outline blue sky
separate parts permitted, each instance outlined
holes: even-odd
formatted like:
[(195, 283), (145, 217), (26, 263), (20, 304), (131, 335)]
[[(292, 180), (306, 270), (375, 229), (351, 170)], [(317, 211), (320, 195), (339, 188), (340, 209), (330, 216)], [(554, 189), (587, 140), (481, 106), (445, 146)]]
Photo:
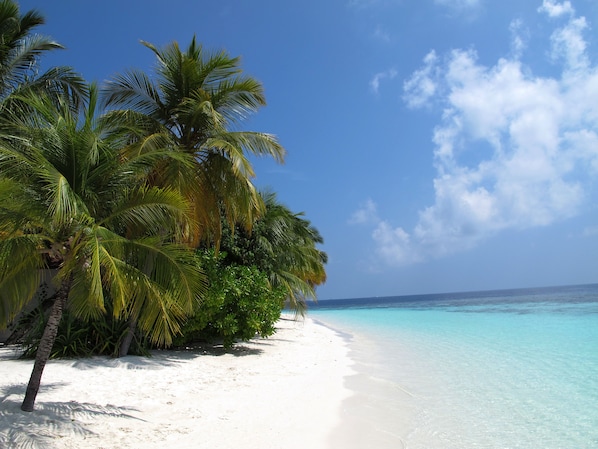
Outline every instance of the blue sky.
[(598, 283), (598, 40), (598, 3), (594, 0), (338, 0), (290, 2), (275, 0), (201, 2), (176, 0), (115, 1), (29, 0), (20, 2), (23, 11), (35, 8), (43, 12), (48, 22), (41, 30), (68, 48), (42, 60), (43, 67), (60, 64), (72, 66), (89, 80), (101, 82), (131, 67), (150, 71), (154, 63), (151, 52), (139, 44), (140, 39), (161, 46), (175, 40), (185, 47), (194, 34), (205, 47), (242, 57), (243, 70), (263, 82), (269, 105), (248, 121), (245, 128), (276, 134), (289, 153), (284, 166), (264, 159), (255, 160), (256, 185), (276, 190), (281, 201), (297, 212), (302, 211), (322, 233), (329, 258), (328, 282), (318, 290), (320, 299), (378, 296), (586, 283)]

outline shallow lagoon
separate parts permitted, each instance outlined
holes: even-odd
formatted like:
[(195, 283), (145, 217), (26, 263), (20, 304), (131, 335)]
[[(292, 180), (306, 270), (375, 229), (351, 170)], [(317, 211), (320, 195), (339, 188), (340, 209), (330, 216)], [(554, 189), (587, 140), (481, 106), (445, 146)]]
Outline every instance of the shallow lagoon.
[(343, 410), (348, 426), (337, 431), (350, 438), (377, 439), (379, 447), (440, 448), (598, 448), (598, 290), (598, 285), (388, 298), (367, 298), (355, 300), (324, 301), (310, 311), (310, 316), (348, 334), (357, 373), (346, 381), (356, 394)]

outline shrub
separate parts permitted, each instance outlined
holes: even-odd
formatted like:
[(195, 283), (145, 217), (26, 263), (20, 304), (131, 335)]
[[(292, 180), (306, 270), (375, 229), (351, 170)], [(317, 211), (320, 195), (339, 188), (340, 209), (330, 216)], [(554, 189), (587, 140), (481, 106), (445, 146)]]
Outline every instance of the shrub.
[(211, 250), (201, 250), (200, 255), (202, 266), (208, 280), (208, 288), (204, 299), (194, 315), (183, 327), (183, 335), (174, 342), (179, 345), (195, 341), (205, 341), (222, 340), (225, 348), (229, 348), (238, 340), (248, 340), (258, 335), (265, 337), (271, 336), (275, 331), (274, 325), (279, 318), (284, 304), (285, 292), (282, 288), (272, 289), (268, 281), (267, 275), (254, 266), (232, 265), (224, 265), (225, 254), (221, 253), (217, 256)]

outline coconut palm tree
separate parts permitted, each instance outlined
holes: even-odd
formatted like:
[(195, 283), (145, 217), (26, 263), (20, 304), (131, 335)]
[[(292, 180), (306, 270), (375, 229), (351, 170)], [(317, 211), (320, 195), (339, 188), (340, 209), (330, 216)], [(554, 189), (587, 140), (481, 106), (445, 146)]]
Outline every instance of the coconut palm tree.
[(67, 67), (55, 67), (39, 75), (39, 58), (46, 52), (63, 48), (60, 44), (45, 36), (34, 33), (35, 28), (45, 23), (44, 17), (38, 12), (33, 10), (21, 15), (18, 4), (11, 0), (0, 0), (0, 114), (12, 114), (16, 113), (14, 102), (18, 100), (11, 95), (28, 90), (39, 93), (60, 93), (68, 90), (76, 94), (75, 99), (84, 94), (86, 86), (82, 79)]
[(177, 185), (192, 200), (196, 219), (200, 226), (195, 233), (189, 233), (188, 242), (196, 247), (200, 239), (212, 238), (218, 244), (221, 234), (221, 210), (230, 224), (241, 222), (248, 228), (265, 207), (251, 181), (254, 173), (247, 156), (251, 154), (272, 156), (279, 162), (283, 162), (285, 151), (273, 135), (257, 132), (237, 131), (244, 119), (265, 104), (263, 88), (258, 81), (242, 74), (239, 58), (232, 58), (226, 52), (212, 53), (206, 51), (194, 38), (184, 52), (175, 41), (161, 50), (146, 42), (141, 42), (156, 55), (157, 61), (155, 77), (151, 78), (141, 71), (131, 71), (115, 77), (106, 87), (107, 103), (110, 107), (123, 109), (112, 113), (127, 119), (146, 130), (146, 135), (133, 137), (146, 143), (169, 140), (172, 150), (192, 155), (196, 163), (192, 171), (175, 164), (164, 165), (154, 175), (154, 185)]
[(18, 99), (36, 113), (3, 122), (4, 133), (0, 137), (0, 327), (6, 324), (33, 296), (39, 284), (42, 270), (49, 270), (57, 289), (36, 357), (33, 370), (22, 407), (23, 411), (32, 411), (44, 368), (52, 347), (63, 310), (68, 307), (75, 316), (86, 319), (96, 318), (105, 312), (106, 301), (111, 301), (115, 317), (136, 317), (140, 329), (156, 344), (168, 345), (202, 293), (203, 286), (196, 260), (188, 247), (179, 244), (181, 223), (188, 223), (188, 204), (176, 190), (147, 186), (145, 179), (159, 161), (172, 157), (169, 151), (146, 151), (137, 157), (123, 158), (122, 150), (125, 139), (113, 121), (105, 121), (97, 115), (97, 89), (92, 84), (86, 108), (78, 114), (66, 95), (58, 101), (47, 96), (30, 95)]

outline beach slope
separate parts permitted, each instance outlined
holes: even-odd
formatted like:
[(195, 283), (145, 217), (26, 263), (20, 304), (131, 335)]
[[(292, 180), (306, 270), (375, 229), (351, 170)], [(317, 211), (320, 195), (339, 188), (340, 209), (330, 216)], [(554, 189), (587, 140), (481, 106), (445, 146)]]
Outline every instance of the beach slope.
[(210, 346), (177, 351), (156, 351), (151, 358), (130, 356), (119, 359), (96, 357), (88, 359), (50, 361), (46, 367), (34, 413), (21, 412), (20, 406), (33, 362), (15, 359), (14, 349), (0, 347), (0, 447), (17, 448), (92, 448), (96, 449), (149, 448), (231, 448), (258, 449), (327, 448), (334, 429), (340, 425), (342, 402), (352, 394), (344, 385), (345, 378), (353, 373), (346, 343), (336, 332), (307, 319), (301, 322), (283, 318), (274, 337), (239, 344), (230, 353)]

